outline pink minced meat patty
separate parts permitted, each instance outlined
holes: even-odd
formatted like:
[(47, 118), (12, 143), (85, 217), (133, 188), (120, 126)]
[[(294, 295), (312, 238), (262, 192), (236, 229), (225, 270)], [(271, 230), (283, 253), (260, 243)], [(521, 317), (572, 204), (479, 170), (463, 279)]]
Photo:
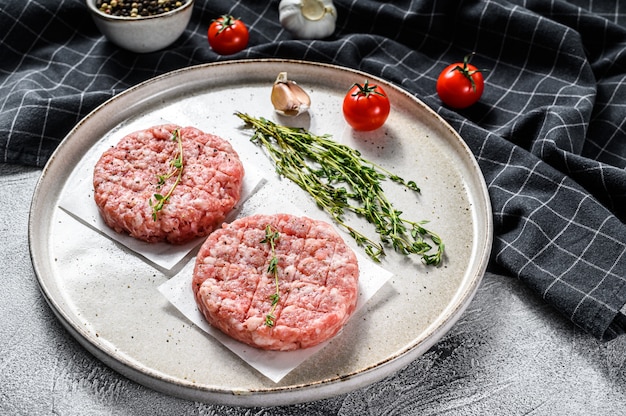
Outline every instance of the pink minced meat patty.
[[(175, 244), (182, 244), (195, 238), (205, 236), (221, 224), (226, 216), (240, 199), (244, 169), (237, 153), (227, 141), (217, 136), (205, 133), (195, 128), (167, 124), (132, 133), (122, 138), (117, 145), (105, 151), (95, 166), (93, 180), (95, 201), (106, 224), (114, 230), (151, 243), (164, 241)], [(158, 213), (155, 222), (149, 200), (155, 202), (154, 193), (165, 195), (176, 181), (176, 174), (169, 178), (164, 185), (158, 187), (158, 175), (167, 174), (172, 168), (170, 162), (177, 157), (178, 149), (177, 141), (173, 139), (175, 130), (179, 131), (183, 147), (183, 173), (181, 181), (174, 189), (172, 196)]]
[[(201, 247), (195, 264), (192, 285), (198, 307), (210, 324), (237, 340), (260, 349), (285, 351), (311, 347), (329, 339), (339, 332), (355, 309), (357, 303), (359, 270), (355, 254), (328, 223), (287, 214), (265, 215), (259, 214), (239, 219), (213, 232)], [(274, 276), (267, 271), (272, 255), (269, 243), (262, 243), (268, 223), (279, 235), (275, 249), (279, 276), (280, 298), (274, 313), (274, 326), (266, 326), (265, 319), (272, 307), (270, 297), (276, 291)]]

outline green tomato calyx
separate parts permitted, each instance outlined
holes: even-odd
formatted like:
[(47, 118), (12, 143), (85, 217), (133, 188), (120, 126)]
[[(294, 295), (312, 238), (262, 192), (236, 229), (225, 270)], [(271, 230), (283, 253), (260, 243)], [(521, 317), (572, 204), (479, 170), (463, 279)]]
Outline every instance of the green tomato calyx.
[(359, 96), (363, 96), (367, 99), (370, 95), (375, 94), (384, 97), (385, 95), (379, 91), (377, 85), (370, 85), (366, 79), (363, 85), (356, 83), (351, 87), (357, 87), (357, 91), (356, 91), (351, 95), (356, 97)]

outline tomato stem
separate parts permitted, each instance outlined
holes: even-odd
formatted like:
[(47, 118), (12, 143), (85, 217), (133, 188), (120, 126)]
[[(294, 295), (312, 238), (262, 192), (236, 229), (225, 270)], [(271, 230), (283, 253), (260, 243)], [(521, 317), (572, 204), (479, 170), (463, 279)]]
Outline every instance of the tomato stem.
[[(221, 26), (218, 31), (217, 30), (216, 36), (235, 24), (235, 22), (240, 19), (239, 18), (235, 18), (231, 15), (222, 15), (220, 18), (212, 20), (215, 22), (219, 22)], [(219, 20), (222, 19), (221, 21)]]
[(463, 61), (463, 65), (462, 67), (458, 65), (453, 69), (460, 72), (471, 82), (472, 89), (475, 93), (476, 90), (476, 85), (472, 75), (476, 73), (480, 73), (485, 71), (477, 69), (472, 71), (467, 67), (475, 53), (473, 52), (465, 56)]
[(385, 95), (378, 90), (377, 89), (377, 85), (369, 85), (368, 80), (365, 80), (364, 84), (362, 85), (356, 83), (351, 87), (357, 87), (358, 89), (359, 90), (352, 94), (352, 96), (359, 96), (361, 95), (367, 97), (372, 94), (380, 95), (380, 96), (384, 97)]

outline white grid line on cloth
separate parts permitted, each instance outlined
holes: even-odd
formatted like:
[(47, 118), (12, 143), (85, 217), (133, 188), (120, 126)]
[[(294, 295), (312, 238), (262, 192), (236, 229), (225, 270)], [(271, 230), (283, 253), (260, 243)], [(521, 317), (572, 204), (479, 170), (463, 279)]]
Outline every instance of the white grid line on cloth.
[[(572, 138), (570, 130), (577, 127), (584, 127), (585, 124), (579, 111), (575, 111), (575, 115), (578, 115), (581, 120), (577, 123), (573, 123), (565, 120), (561, 113), (551, 110), (544, 115), (547, 116), (543, 118), (541, 131), (544, 131), (543, 125), (548, 125), (548, 118), (553, 117), (559, 120), (560, 124), (549, 127), (545, 131), (543, 139), (536, 141), (531, 149), (531, 151), (536, 147), (540, 147), (540, 150), (532, 152), (540, 155), (545, 154), (545, 147), (550, 144), (566, 152), (574, 153), (576, 147), (575, 140)], [(565, 128), (566, 125), (570, 128)], [(559, 145), (556, 144), (558, 140)]]
[[(527, 257), (525, 253), (506, 241), (501, 239), (506, 246), (506, 250), (510, 250), (514, 251), (521, 257), (526, 259), (529, 265), (546, 275), (552, 278), (553, 280), (549, 287), (544, 290), (541, 294), (543, 299), (548, 299), (550, 293), (554, 286), (558, 284), (563, 285), (580, 295), (580, 301), (576, 304), (578, 305), (570, 314), (570, 319), (576, 315), (579, 306), (583, 304), (587, 300), (591, 300), (611, 313), (615, 313), (619, 311), (601, 299), (592, 295), (609, 276), (620, 276), (613, 272), (613, 270), (608, 271), (602, 270), (600, 271), (605, 272), (594, 287), (589, 291), (582, 290), (563, 279), (565, 273), (559, 276), (554, 274), (551, 270), (543, 266), (539, 263), (534, 263), (532, 259)], [(570, 271), (574, 268), (575, 264), (572, 264), (568, 270)], [(616, 268), (618, 263), (617, 260), (613, 263)], [(529, 220), (524, 223), (533, 223)], [(562, 248), (556, 245), (555, 248)], [(536, 228), (541, 228), (535, 224)], [(623, 254), (619, 259), (623, 259)]]
[[(612, 271), (617, 266), (618, 262), (626, 256), (626, 249), (623, 249), (619, 257), (613, 262), (613, 267), (597, 280), (596, 284), (590, 291), (586, 292), (581, 300), (572, 313), (572, 317), (577, 314), (580, 307), (585, 301), (590, 299), (597, 303), (601, 304), (612, 312), (618, 312), (615, 309), (601, 301), (596, 297), (592, 296), (591, 294), (598, 290), (608, 277), (611, 276), (617, 277), (623, 281), (626, 281), (626, 276), (616, 274)], [(589, 248), (595, 239), (592, 239), (589, 243), (586, 249)], [(605, 223), (610, 219), (606, 218)], [(571, 266), (573, 269), (574, 265)], [(603, 224), (601, 227), (605, 225)], [(581, 256), (582, 259), (582, 253)]]
[(623, 23), (626, 19), (626, 13), (620, 12), (620, 1), (616, 2), (611, 9), (611, 2), (593, 0), (567, 0), (571, 3), (575, 4), (583, 9), (588, 10), (604, 18), (613, 23), (618, 24)]
[[(554, 215), (562, 220), (567, 224), (571, 224), (576, 215), (567, 216), (549, 206), (546, 201), (537, 198), (524, 192), (526, 186), (533, 177), (537, 177), (549, 182), (553, 183), (556, 187), (552, 195), (548, 200), (552, 200), (561, 189), (565, 189), (571, 192), (579, 194), (581, 198), (579, 204), (586, 201), (591, 200), (587, 194), (583, 193), (580, 189), (569, 186), (563, 183), (566, 179), (564, 177), (561, 183), (554, 183), (549, 176), (543, 174), (536, 171), (539, 166), (541, 166), (541, 162), (537, 161), (534, 166), (528, 167), (521, 165), (515, 166), (517, 170), (526, 173), (524, 181), (519, 186), (518, 190), (514, 193), (511, 189), (500, 188), (492, 183), (487, 186), (493, 188), (498, 188), (511, 196), (503, 204), (502, 211), (506, 211), (508, 204), (520, 198), (531, 200), (539, 204), (538, 208), (546, 208)], [(591, 227), (581, 224), (577, 224), (586, 231), (598, 231)], [(616, 240), (609, 234), (602, 234), (602, 236), (617, 243), (621, 242)], [(531, 218), (534, 212), (538, 209), (535, 209), (526, 215)], [(600, 208), (602, 207), (595, 201), (592, 202)], [(626, 275), (621, 277), (626, 279)]]
[[(578, 305), (580, 305), (586, 300), (590, 299), (600, 305), (605, 309), (613, 313), (617, 312), (617, 310), (604, 302), (600, 299), (591, 296), (590, 292), (586, 292), (566, 281), (560, 276), (555, 275), (551, 270), (536, 263), (532, 263), (531, 259), (527, 257), (525, 253), (513, 245), (509, 244), (507, 241), (503, 241), (506, 246), (506, 249), (514, 251), (521, 257), (527, 260), (528, 264), (532, 264), (532, 266), (553, 279), (553, 281), (547, 289), (546, 289), (540, 294), (543, 299), (547, 299), (551, 289), (558, 283), (567, 287), (581, 296)], [(596, 290), (605, 280), (607, 276), (612, 273), (608, 272), (600, 279), (595, 287)], [(570, 314), (570, 319), (576, 314), (577, 308)], [(525, 223), (532, 223), (532, 221), (525, 221)], [(541, 229), (535, 223), (536, 228)], [(573, 268), (574, 264), (573, 264), (569, 271)], [(559, 248), (561, 247), (557, 246), (555, 247)]]
[[(596, 2), (579, 0), (559, 1), (488, 0), (450, 4), (429, 0), (401, 2), (338, 0), (337, 35), (325, 40), (297, 40), (278, 23), (277, 2), (196, 0), (192, 21), (176, 45), (156, 54), (132, 55), (113, 46), (86, 22), (77, 22), (77, 28), (67, 26), (78, 16), (88, 17), (82, 0), (31, 0), (0, 8), (0, 19), (10, 32), (2, 34), (4, 63), (0, 63), (0, 131), (10, 140), (2, 142), (4, 161), (16, 157), (13, 150), (23, 141), (31, 143), (36, 165), (44, 162), (51, 147), (63, 137), (63, 123), (68, 127), (96, 105), (140, 81), (192, 64), (240, 58), (276, 57), (327, 62), (371, 72), (405, 88), (445, 118), (470, 146), (487, 180), (497, 225), (511, 227), (512, 213), (521, 215), (512, 229), (496, 230), (508, 234), (496, 236), (495, 262), (504, 264), (513, 275), (521, 271), (545, 290), (546, 282), (554, 282), (547, 296), (553, 299), (557, 276), (577, 290), (587, 288), (599, 308), (605, 301), (607, 283), (619, 282), (624, 264), (622, 232), (615, 221), (621, 205), (619, 181), (626, 165), (626, 155), (620, 144), (625, 139), (626, 101), (625, 47), (626, 39), (625, 16)], [(454, 111), (441, 104), (433, 87), (440, 71), (449, 63), (475, 51), (474, 63), (485, 70), (487, 87), (481, 101), (468, 110)], [(248, 23), (252, 37), (248, 49), (233, 57), (216, 56), (207, 45), (206, 34), (210, 20), (224, 13), (231, 13)], [(584, 235), (587, 251), (580, 261), (574, 256), (581, 247), (569, 247), (555, 235)], [(584, 275), (587, 263), (598, 270), (610, 269), (603, 275), (598, 271), (594, 287), (570, 280)], [(612, 265), (590, 255), (605, 240), (617, 257)], [(568, 260), (564, 267), (556, 267), (541, 257), (552, 249)], [(587, 310), (592, 298), (577, 296), (569, 315)], [(541, 251), (531, 243), (533, 233), (544, 236), (552, 247)], [(596, 326), (591, 316), (588, 322), (577, 322), (598, 336), (607, 318)], [(597, 214), (574, 210), (581, 206), (598, 207)], [(544, 222), (555, 211), (563, 213), (552, 225)], [(34, 26), (23, 20), (35, 16), (41, 20)], [(619, 299), (611, 299), (611, 309), (620, 309)], [(29, 117), (41, 120), (31, 127), (26, 123)], [(612, 225), (594, 232), (600, 223)], [(524, 187), (514, 179), (517, 173)], [(63, 37), (51, 32), (59, 29)]]
[[(42, 121), (43, 127), (42, 131), (44, 131), (48, 121), (49, 111), (45, 111), (45, 115)], [(40, 140), (40, 145), (38, 149), (37, 155), (38, 161), (41, 156), (43, 140)], [(48, 99), (49, 102), (47, 107), (45, 108), (49, 109), (50, 108), (50, 104), (51, 98)]]

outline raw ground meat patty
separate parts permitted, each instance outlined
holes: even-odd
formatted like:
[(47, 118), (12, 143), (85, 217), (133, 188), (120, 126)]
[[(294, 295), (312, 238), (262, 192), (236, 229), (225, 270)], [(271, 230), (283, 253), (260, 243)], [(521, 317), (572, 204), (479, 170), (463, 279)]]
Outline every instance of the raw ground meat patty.
[[(307, 218), (284, 214), (270, 215), (259, 214), (239, 219), (213, 232), (201, 247), (195, 264), (192, 285), (198, 307), (210, 324), (239, 341), (261, 349), (285, 351), (311, 347), (331, 338), (341, 329), (355, 309), (358, 295), (358, 282), (359, 270), (355, 254), (328, 223)], [(269, 243), (262, 243), (268, 223), (279, 235), (275, 248), (277, 263), (280, 297), (274, 313), (274, 326), (265, 326), (265, 319), (272, 307), (270, 297), (276, 290), (274, 276), (267, 271), (272, 255)]]
[[(95, 201), (106, 224), (118, 232), (128, 234), (138, 239), (152, 243), (164, 241), (175, 244), (182, 244), (195, 238), (205, 236), (218, 227), (240, 198), (244, 168), (237, 154), (227, 141), (217, 136), (205, 133), (195, 128), (167, 124), (132, 133), (122, 138), (117, 145), (105, 151), (95, 166), (93, 180)], [(170, 198), (157, 213), (155, 222), (149, 200), (155, 203), (154, 194), (166, 195), (174, 183), (177, 175), (173, 175), (159, 188), (157, 175), (165, 175), (173, 169), (170, 162), (178, 156), (178, 144), (173, 135), (175, 130), (179, 131), (183, 147), (183, 175)]]

